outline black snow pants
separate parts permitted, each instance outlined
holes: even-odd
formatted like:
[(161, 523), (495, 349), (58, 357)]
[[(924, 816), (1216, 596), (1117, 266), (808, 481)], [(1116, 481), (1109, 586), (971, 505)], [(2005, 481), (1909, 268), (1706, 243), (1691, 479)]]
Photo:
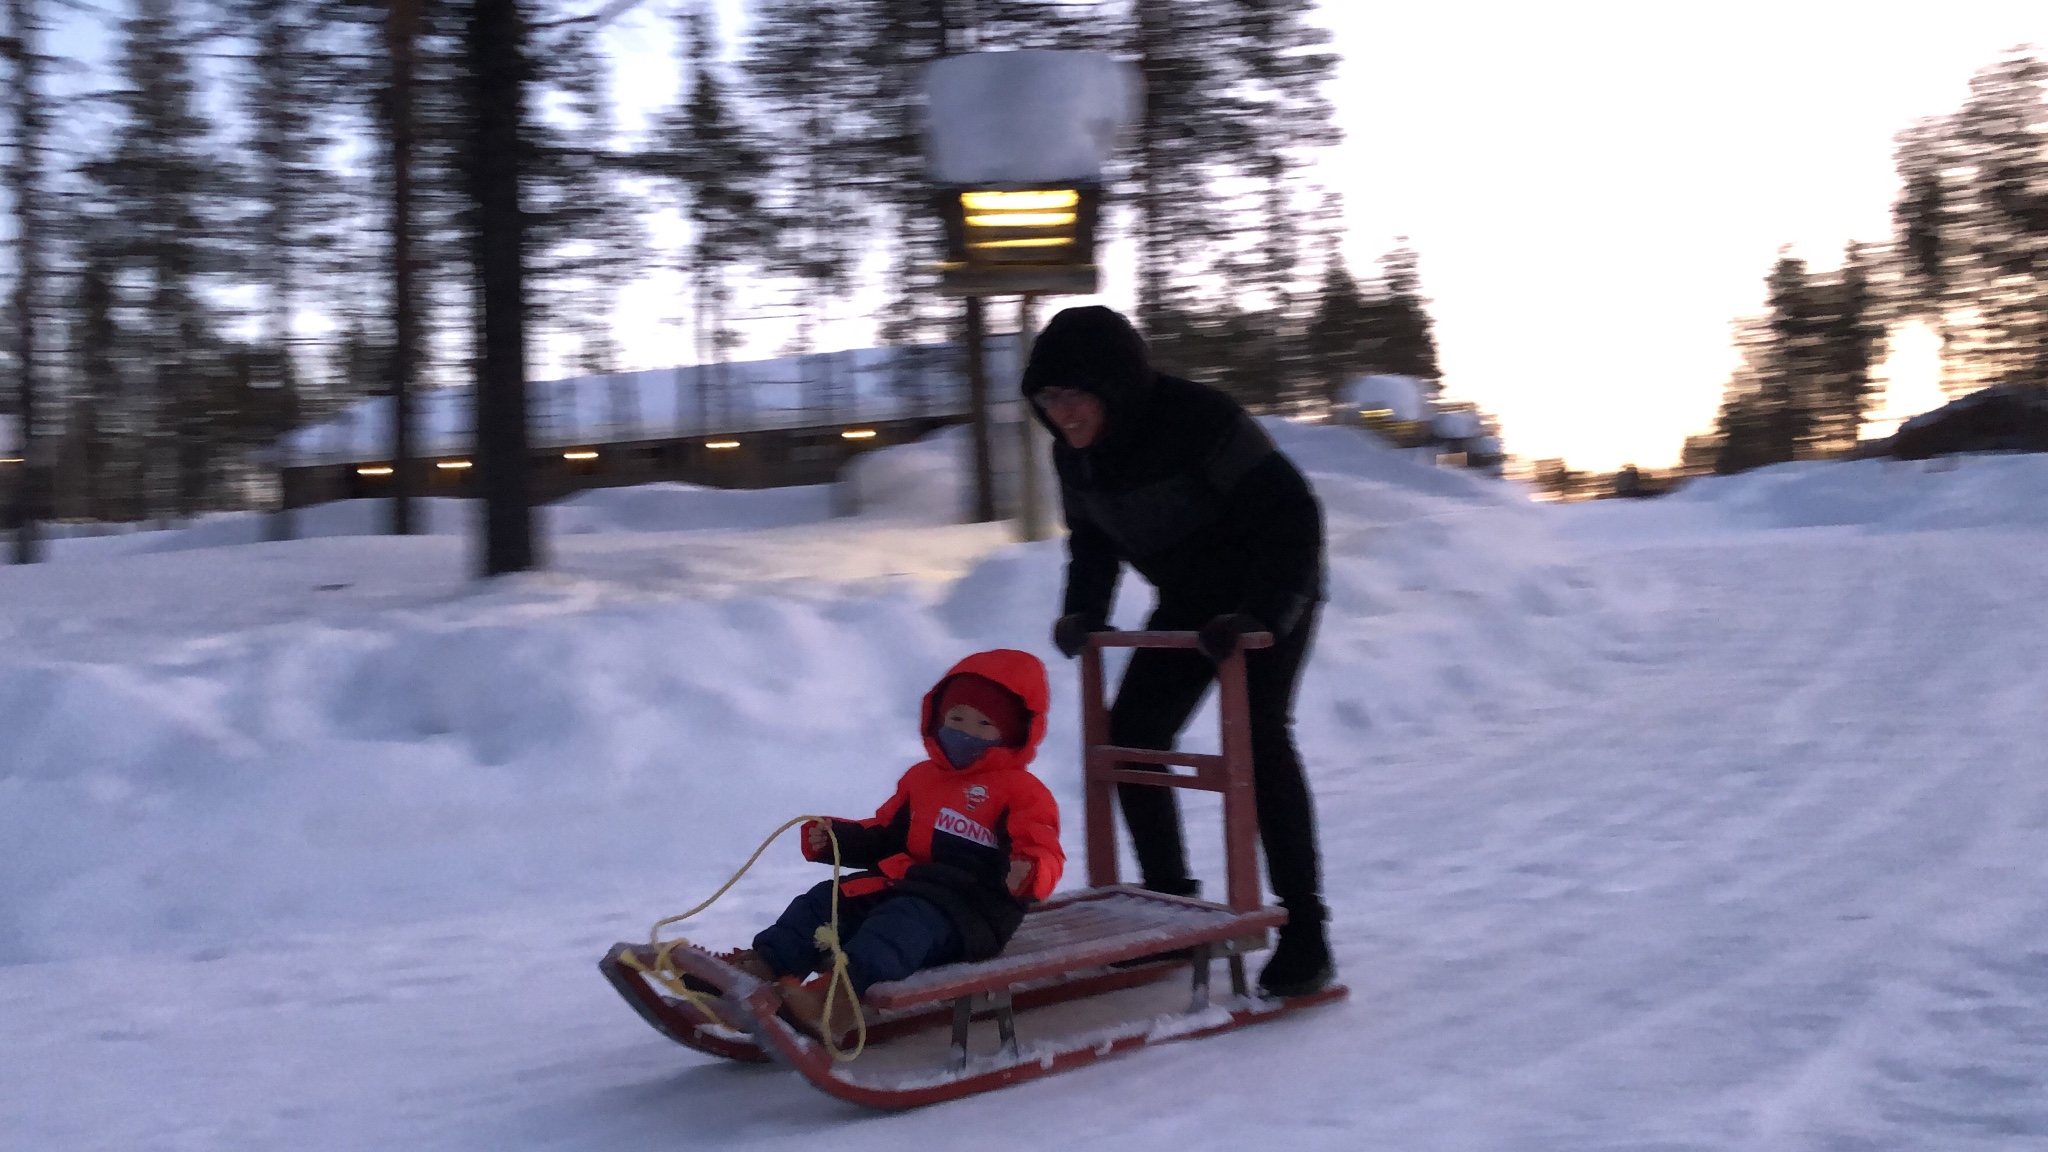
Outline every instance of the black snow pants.
[[(1309, 654), (1320, 608), (1313, 605), (1273, 647), (1246, 652), (1249, 716), (1258, 822), (1271, 888), (1294, 922), (1323, 919), (1313, 805), (1292, 733), (1292, 709), (1300, 675)], [(1110, 712), (1111, 741), (1121, 747), (1169, 750), (1215, 678), (1215, 668), (1202, 653), (1190, 650), (1138, 649), (1131, 657)], [(1146, 887), (1165, 892), (1191, 893), (1178, 804), (1173, 789), (1120, 784), (1119, 799)], [(1213, 614), (1183, 612), (1162, 605), (1147, 622), (1150, 630), (1196, 630)], [(1153, 766), (1127, 763), (1122, 767), (1150, 771)]]

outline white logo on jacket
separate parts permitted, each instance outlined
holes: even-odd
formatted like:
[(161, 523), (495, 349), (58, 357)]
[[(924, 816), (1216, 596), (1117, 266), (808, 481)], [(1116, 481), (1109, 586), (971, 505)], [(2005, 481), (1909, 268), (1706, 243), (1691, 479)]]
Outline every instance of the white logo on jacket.
[(943, 831), (968, 840), (988, 848), (997, 848), (998, 842), (995, 833), (984, 825), (950, 808), (943, 808), (939, 814), (934, 825), (936, 831)]
[(964, 795), (969, 812), (972, 812), (988, 799), (989, 794), (986, 787), (976, 783), (965, 790)]

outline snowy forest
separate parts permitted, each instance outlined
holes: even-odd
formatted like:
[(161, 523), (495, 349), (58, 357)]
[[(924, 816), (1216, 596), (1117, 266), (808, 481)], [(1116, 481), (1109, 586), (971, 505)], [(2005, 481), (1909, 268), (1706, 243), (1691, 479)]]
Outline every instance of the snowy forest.
[[(625, 77), (604, 49), (604, 22), (628, 5), (536, 0), (517, 7), (526, 106), (521, 153), (529, 374), (586, 373), (818, 350), (827, 318), (859, 314), (878, 345), (943, 345), (956, 340), (957, 312), (933, 291), (938, 222), (928, 207), (919, 128), (921, 69), (947, 52), (1024, 47), (1105, 49), (1140, 66), (1148, 111), (1113, 171), (1111, 222), (1136, 259), (1136, 315), (1164, 364), (1224, 387), (1262, 411), (1284, 408), (1366, 370), (1439, 376), (1415, 251), (1399, 245), (1372, 270), (1348, 268), (1338, 250), (1342, 189), (1317, 186), (1309, 162), (1338, 138), (1323, 87), (1335, 64), (1309, 0), (981, 0), (753, 0), (735, 28), (706, 0), (649, 8), (636, 18), (673, 21), (680, 93), (642, 129), (621, 127), (615, 97)], [(10, 215), (16, 227), (2, 413), (31, 426), (8, 504), (13, 518), (135, 521), (265, 505), (279, 437), (363, 397), (465, 383), (476, 359), (476, 39), (471, 5), (432, 0), (138, 0), (124, 7), (9, 0)], [(621, 292), (659, 272), (683, 285), (670, 364), (622, 363), (616, 316)], [(664, 240), (656, 223), (665, 213), (683, 226)], [(97, 62), (66, 55), (92, 45)]]

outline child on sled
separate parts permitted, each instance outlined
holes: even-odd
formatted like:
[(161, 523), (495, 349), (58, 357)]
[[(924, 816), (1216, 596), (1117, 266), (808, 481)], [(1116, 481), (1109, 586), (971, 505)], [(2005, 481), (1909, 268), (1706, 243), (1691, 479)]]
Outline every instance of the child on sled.
[[(1049, 694), (1045, 669), (1036, 657), (1010, 649), (967, 656), (936, 684), (922, 703), (921, 726), (927, 757), (903, 774), (893, 795), (868, 819), (808, 823), (802, 828), (804, 854), (809, 860), (831, 863), (835, 835), (844, 874), (839, 887), (839, 935), (854, 993), (940, 964), (987, 959), (1000, 953), (1018, 927), (1028, 905), (1051, 894), (1064, 868), (1057, 805), (1049, 790), (1027, 770), (1044, 733)], [(775, 924), (755, 936), (751, 947), (725, 955), (728, 962), (760, 980), (781, 982), (786, 1012), (822, 1035), (842, 1035), (854, 1025), (854, 1006), (843, 992), (832, 1000), (832, 1020), (823, 1019), (831, 960), (815, 938), (832, 914), (832, 882), (827, 879), (793, 901)], [(801, 979), (822, 970), (828, 975), (804, 984)]]

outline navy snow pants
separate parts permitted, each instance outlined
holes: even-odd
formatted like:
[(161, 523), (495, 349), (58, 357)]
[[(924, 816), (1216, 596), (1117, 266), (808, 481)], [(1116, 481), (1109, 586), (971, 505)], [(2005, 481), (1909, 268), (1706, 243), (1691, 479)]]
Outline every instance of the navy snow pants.
[[(856, 897), (840, 896), (840, 940), (848, 958), (848, 971), (855, 991), (864, 995), (870, 985), (901, 979), (917, 971), (961, 959), (963, 943), (941, 908), (922, 897), (884, 892)], [(778, 976), (805, 976), (829, 964), (829, 954), (820, 949), (814, 938), (817, 929), (830, 923), (832, 882), (827, 879), (793, 900), (777, 922), (756, 936), (752, 948)]]

